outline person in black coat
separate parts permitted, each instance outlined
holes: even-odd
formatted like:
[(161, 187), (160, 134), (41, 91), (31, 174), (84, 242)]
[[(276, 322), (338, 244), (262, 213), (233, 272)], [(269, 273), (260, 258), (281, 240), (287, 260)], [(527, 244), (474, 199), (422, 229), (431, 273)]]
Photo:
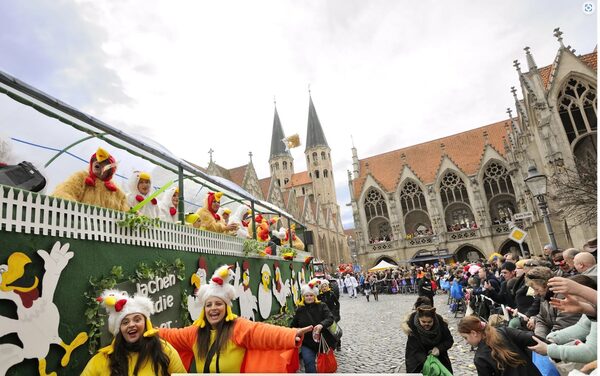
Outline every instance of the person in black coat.
[(423, 277), (419, 279), (418, 284), (418, 296), (424, 296), (429, 297), (431, 301), (433, 306), (435, 293), (431, 281), (431, 275), (428, 271), (427, 273), (425, 273)]
[[(416, 311), (410, 314), (407, 320), (402, 324), (402, 328), (408, 336), (405, 353), (407, 373), (420, 373), (429, 354), (436, 356), (445, 367), (453, 374), (450, 358), (447, 351), (453, 346), (454, 341), (447, 324), (441, 316), (437, 314), (435, 308), (427, 304), (426, 297), (419, 297), (415, 305)], [(419, 301), (426, 303), (418, 306)]]
[(301, 286), (302, 299), (289, 327), (298, 328), (302, 328), (308, 326), (313, 326), (313, 335), (304, 335), (300, 352), (304, 363), (305, 373), (316, 373), (316, 357), (319, 350), (320, 336), (322, 335), (325, 340), (330, 347), (335, 348), (336, 346), (335, 339), (327, 329), (334, 321), (333, 315), (326, 304), (318, 300), (319, 289), (315, 280), (311, 280), (309, 283)]
[(474, 315), (462, 318), (458, 325), (458, 332), (470, 345), (477, 348), (474, 358), (474, 362), (479, 376), (542, 376), (532, 360), (532, 356), (528, 347), (538, 343), (532, 337), (534, 333), (506, 327), (496, 328), (487, 324)]
[(325, 279), (326, 280), (322, 280), (319, 288), (320, 292), (318, 296), (319, 300), (327, 305), (333, 316), (335, 321), (339, 322), (341, 318), (340, 315), (340, 304), (338, 298), (330, 287), (329, 281)]

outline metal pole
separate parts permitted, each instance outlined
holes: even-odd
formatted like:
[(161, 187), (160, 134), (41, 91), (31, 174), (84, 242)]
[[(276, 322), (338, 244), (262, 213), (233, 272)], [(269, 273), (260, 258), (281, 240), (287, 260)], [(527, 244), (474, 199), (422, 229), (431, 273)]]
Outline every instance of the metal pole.
[(548, 207), (544, 195), (540, 195), (536, 197), (538, 201), (538, 205), (541, 211), (542, 215), (546, 228), (553, 250), (557, 250), (558, 249), (551, 223), (549, 218)]
[(252, 200), (251, 203), (251, 212), (252, 210), (251, 219), (252, 223), (253, 239), (256, 240), (257, 240), (256, 226), (255, 219), (255, 211), (254, 200)]
[(181, 223), (185, 225), (185, 216), (184, 209), (185, 211), (184, 194), (184, 181), (183, 168), (180, 164), (178, 167), (178, 179), (179, 177), (178, 184), (179, 191), (178, 214), (178, 218)]

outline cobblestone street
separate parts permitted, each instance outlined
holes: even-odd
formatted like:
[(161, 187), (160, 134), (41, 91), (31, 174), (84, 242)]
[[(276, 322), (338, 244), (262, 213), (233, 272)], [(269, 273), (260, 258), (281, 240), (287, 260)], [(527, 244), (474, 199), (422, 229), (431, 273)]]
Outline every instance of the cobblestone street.
[[(340, 297), (341, 309), (341, 320), (340, 324), (344, 332), (342, 339), (342, 349), (336, 353), (338, 364), (338, 373), (405, 373), (404, 359), (406, 336), (401, 328), (401, 324), (417, 298), (417, 294), (397, 294), (395, 295), (380, 295), (378, 303), (372, 298), (369, 303), (362, 294), (356, 299), (351, 299), (344, 295)], [(455, 374), (463, 376), (477, 375), (473, 362), (474, 352), (470, 352), (470, 346), (456, 333), (456, 327), (458, 322), (448, 310), (447, 301), (447, 295), (437, 295), (434, 301), (439, 313), (448, 321), (450, 330), (454, 337), (454, 346), (450, 349), (449, 354)]]

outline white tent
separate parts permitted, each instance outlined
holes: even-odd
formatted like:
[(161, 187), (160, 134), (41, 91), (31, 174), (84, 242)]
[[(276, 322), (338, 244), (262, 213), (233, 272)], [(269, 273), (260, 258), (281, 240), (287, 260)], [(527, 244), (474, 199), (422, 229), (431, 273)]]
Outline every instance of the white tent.
[(370, 272), (384, 270), (397, 267), (397, 265), (391, 264), (385, 261), (386, 260), (381, 260), (377, 265), (372, 268), (371, 267), (368, 271)]

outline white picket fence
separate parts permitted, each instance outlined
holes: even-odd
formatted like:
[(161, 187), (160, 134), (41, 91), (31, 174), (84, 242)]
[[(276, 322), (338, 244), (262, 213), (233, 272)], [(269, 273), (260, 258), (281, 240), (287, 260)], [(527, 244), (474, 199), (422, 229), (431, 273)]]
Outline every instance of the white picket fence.
[(203, 231), (187, 226), (160, 221), (160, 226), (143, 231), (121, 227), (116, 223), (124, 219), (124, 213), (24, 191), (0, 185), (0, 231), (90, 240), (112, 243), (224, 255), (243, 256), (243, 239), (217, 233)]

